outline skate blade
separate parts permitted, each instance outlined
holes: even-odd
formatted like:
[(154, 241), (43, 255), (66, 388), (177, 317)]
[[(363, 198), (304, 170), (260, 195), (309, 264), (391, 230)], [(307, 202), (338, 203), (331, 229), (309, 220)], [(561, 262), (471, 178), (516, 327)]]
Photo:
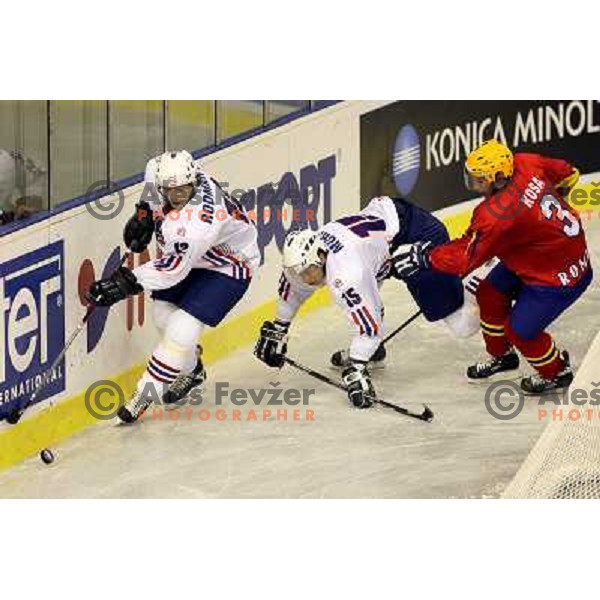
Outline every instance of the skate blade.
[(138, 423), (137, 419), (130, 421), (126, 421), (122, 419), (119, 416), (115, 415), (113, 419), (115, 428), (116, 427), (124, 427), (126, 428), (134, 426)]
[[(367, 367), (370, 372), (380, 371), (386, 368), (385, 362), (380, 362), (373, 363), (368, 363)], [(348, 366), (337, 366), (329, 363), (329, 368), (334, 371), (340, 372)]]
[(520, 381), (524, 376), (522, 372), (518, 370), (505, 371), (497, 373), (486, 378), (476, 379), (472, 379), (466, 376), (464, 376), (467, 381), (470, 385), (477, 385), (481, 386), (500, 381)]
[(162, 409), (166, 411), (166, 412), (170, 412), (176, 410), (181, 410), (188, 406), (187, 398), (183, 399), (173, 403), (164, 403), (160, 405)]
[(572, 381), (569, 385), (565, 386), (558, 386), (546, 389), (540, 392), (532, 392), (521, 389), (524, 396), (531, 397), (537, 397), (548, 396), (554, 394), (558, 394), (565, 393), (569, 388), (572, 384)]

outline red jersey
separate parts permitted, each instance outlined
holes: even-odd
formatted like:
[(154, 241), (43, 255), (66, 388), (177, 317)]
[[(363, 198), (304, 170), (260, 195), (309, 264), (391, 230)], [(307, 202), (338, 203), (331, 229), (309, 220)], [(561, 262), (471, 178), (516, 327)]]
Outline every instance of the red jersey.
[(464, 276), (495, 256), (527, 284), (545, 286), (575, 286), (591, 268), (584, 231), (578, 213), (570, 207), (554, 187), (573, 172), (573, 167), (566, 161), (533, 154), (519, 153), (514, 156), (514, 172), (509, 184), (486, 199), (475, 208), (468, 230), (461, 238), (434, 248), (430, 255), (432, 267), (439, 271)]

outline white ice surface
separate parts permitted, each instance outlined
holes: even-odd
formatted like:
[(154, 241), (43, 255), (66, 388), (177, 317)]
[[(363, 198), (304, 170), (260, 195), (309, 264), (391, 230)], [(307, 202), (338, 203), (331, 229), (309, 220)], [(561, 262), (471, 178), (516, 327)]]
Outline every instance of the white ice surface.
[[(373, 498), (496, 497), (509, 482), (546, 425), (538, 420), (536, 402), (528, 402), (518, 418), (508, 421), (493, 420), (483, 405), (484, 387), (467, 384), (463, 375), (466, 365), (484, 354), (479, 336), (463, 341), (453, 339), (442, 325), (431, 325), (420, 319), (389, 344), (387, 367), (373, 376), (381, 397), (418, 410), (425, 401), (437, 415), (432, 424), (415, 421), (382, 409), (359, 411), (349, 408), (344, 394), (288, 367), (280, 372), (262, 366), (247, 347), (210, 368), (204, 407), (214, 412), (214, 381), (228, 381), (231, 387), (268, 387), (270, 382), (281, 382), (283, 387), (316, 388), (309, 407), (315, 411), (315, 421), (209, 421), (191, 420), (143, 422), (131, 427), (116, 426), (112, 421), (87, 429), (54, 449), (58, 460), (49, 467), (33, 458), (0, 475), (0, 497), (201, 498)], [(333, 305), (310, 315), (293, 326), (289, 355), (331, 375), (337, 374), (327, 366), (330, 353), (349, 343), (345, 319)], [(600, 326), (600, 289), (596, 280), (584, 297), (551, 328), (559, 343), (570, 350), (574, 365), (578, 365)], [(403, 288), (394, 281), (385, 283), (386, 323), (390, 330), (414, 312), (414, 305)], [(594, 265), (600, 270), (600, 221), (597, 214), (587, 229)], [(230, 413), (235, 406), (222, 406)]]

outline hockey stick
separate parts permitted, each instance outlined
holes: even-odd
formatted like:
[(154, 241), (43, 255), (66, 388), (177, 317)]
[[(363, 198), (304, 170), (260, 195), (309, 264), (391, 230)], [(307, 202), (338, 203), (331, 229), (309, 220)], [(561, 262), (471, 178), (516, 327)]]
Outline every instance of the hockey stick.
[(382, 340), (382, 344), (385, 344), (392, 339), (399, 333), (415, 320), (423, 313), (420, 309), (419, 311), (414, 314), (410, 317)]
[[(17, 424), (25, 412), (34, 402), (41, 392), (46, 388), (50, 381), (51, 375), (54, 370), (64, 358), (68, 350), (85, 326), (87, 322), (96, 308), (96, 304), (89, 304), (86, 309), (86, 313), (77, 327), (73, 332), (49, 368), (43, 373), (41, 382), (36, 388), (28, 400), (24, 403), (22, 407), (16, 409), (7, 415), (6, 422), (12, 425)], [(115, 271), (121, 267), (129, 256), (131, 252), (127, 251), (121, 259)]]
[[(429, 422), (433, 420), (434, 414), (428, 406), (424, 404), (424, 409), (422, 413), (415, 413), (397, 405), (378, 398), (373, 398), (374, 402), (391, 409), (401, 414), (424, 421)], [(305, 366), (288, 357), (284, 357), (284, 361), (297, 369), (310, 375), (318, 380), (333, 386), (345, 392), (347, 391), (346, 387), (340, 383), (319, 372)]]

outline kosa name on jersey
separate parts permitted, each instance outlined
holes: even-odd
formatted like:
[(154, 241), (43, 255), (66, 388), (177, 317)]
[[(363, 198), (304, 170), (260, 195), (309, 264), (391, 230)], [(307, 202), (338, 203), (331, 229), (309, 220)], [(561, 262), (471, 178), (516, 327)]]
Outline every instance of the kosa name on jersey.
[(520, 199), (521, 203), (525, 204), (528, 208), (532, 208), (541, 195), (546, 186), (545, 182), (539, 178), (535, 176), (533, 176), (528, 184), (526, 189)]

